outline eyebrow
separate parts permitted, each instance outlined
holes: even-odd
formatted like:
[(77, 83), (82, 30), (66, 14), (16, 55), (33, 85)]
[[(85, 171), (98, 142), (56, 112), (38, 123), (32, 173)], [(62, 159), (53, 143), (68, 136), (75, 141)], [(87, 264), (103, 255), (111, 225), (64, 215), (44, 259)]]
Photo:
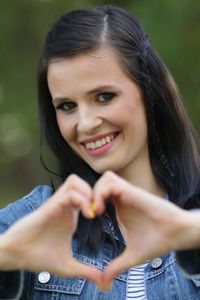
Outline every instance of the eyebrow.
[[(119, 91), (116, 86), (110, 85), (101, 85), (93, 89), (88, 91), (87, 93), (86, 91), (86, 96), (88, 96), (99, 93), (104, 92), (108, 92), (110, 91), (117, 92)], [(60, 102), (68, 101), (72, 101), (72, 99), (70, 99), (67, 97), (57, 97), (53, 99), (52, 100), (53, 103)]]
[(116, 91), (118, 90), (115, 86), (111, 85), (101, 85), (87, 92), (86, 95), (96, 94), (97, 93), (109, 91)]

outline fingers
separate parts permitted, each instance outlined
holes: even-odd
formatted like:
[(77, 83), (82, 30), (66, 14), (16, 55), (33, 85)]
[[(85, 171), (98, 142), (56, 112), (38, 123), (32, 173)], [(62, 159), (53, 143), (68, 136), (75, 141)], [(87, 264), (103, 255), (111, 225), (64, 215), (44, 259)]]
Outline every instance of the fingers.
[(122, 254), (110, 262), (111, 263), (107, 265), (104, 272), (102, 276), (102, 286), (105, 290), (109, 289), (112, 284), (113, 279), (119, 274), (133, 266), (141, 263), (142, 259), (137, 261), (133, 259), (133, 253), (131, 256), (130, 253), (126, 249)]
[(92, 218), (93, 216), (91, 213), (91, 209), (90, 204), (92, 200), (92, 190), (88, 183), (83, 180), (79, 177), (74, 174), (69, 176), (66, 180), (55, 193), (55, 194), (51, 197), (54, 202), (54, 205), (57, 206), (59, 205), (61, 209), (65, 209), (69, 207), (73, 207), (74, 209), (81, 210), (81, 211), (86, 218)]
[(131, 184), (111, 171), (104, 172), (104, 174), (95, 185), (94, 190), (95, 211), (98, 215), (102, 213), (105, 209), (105, 201), (110, 198), (113, 200), (115, 205), (123, 204), (130, 205), (130, 208), (138, 210), (148, 214), (148, 212), (157, 211), (160, 206), (161, 211), (163, 210), (163, 206), (165, 205), (167, 210), (174, 209), (175, 205), (164, 204), (163, 203), (163, 199), (146, 191), (145, 191), (138, 187)]
[(105, 209), (105, 201), (113, 196), (113, 192), (114, 193), (116, 194), (117, 192), (116, 187), (117, 189), (117, 184), (114, 190), (113, 186), (115, 183), (116, 179), (114, 173), (113, 173), (109, 171), (105, 173), (104, 174), (98, 181), (95, 185), (93, 190), (94, 200), (95, 209), (95, 213), (99, 215), (103, 213)]
[(95, 213), (99, 215), (102, 214), (105, 209), (105, 201), (110, 198), (116, 201), (121, 198), (127, 198), (123, 196), (125, 195), (123, 194), (127, 194), (127, 188), (130, 184), (112, 172), (108, 171), (104, 173), (104, 175), (98, 180), (99, 181), (95, 184), (93, 193), (94, 197), (95, 205)]
[[(60, 201), (60, 205), (63, 205), (64, 208), (71, 204), (75, 208), (81, 210), (83, 214), (86, 218), (92, 218), (103, 213), (105, 209), (105, 203), (107, 199), (112, 198), (117, 206), (116, 200), (118, 199), (122, 201), (124, 199), (129, 199), (134, 196), (134, 192), (136, 188), (112, 172), (108, 170), (98, 181), (95, 185), (93, 191), (89, 184), (76, 175), (69, 176), (62, 186), (57, 190), (53, 197), (56, 201)], [(80, 197), (77, 195), (80, 194)]]
[(86, 218), (90, 218), (91, 217), (90, 210), (90, 200), (81, 193), (78, 191), (72, 190), (70, 191), (69, 191), (67, 196), (67, 200), (65, 199), (62, 203), (62, 209), (67, 209), (71, 208), (77, 210), (77, 211), (81, 211)]

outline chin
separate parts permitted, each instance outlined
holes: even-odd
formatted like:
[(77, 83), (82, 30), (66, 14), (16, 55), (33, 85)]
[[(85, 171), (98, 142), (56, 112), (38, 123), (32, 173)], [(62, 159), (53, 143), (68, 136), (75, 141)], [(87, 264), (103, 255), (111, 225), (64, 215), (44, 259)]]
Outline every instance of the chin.
[(112, 165), (104, 167), (102, 165), (98, 167), (99, 166), (94, 166), (90, 165), (93, 170), (98, 173), (101, 174), (105, 173), (106, 171), (110, 171), (117, 172), (118, 168), (114, 168)]

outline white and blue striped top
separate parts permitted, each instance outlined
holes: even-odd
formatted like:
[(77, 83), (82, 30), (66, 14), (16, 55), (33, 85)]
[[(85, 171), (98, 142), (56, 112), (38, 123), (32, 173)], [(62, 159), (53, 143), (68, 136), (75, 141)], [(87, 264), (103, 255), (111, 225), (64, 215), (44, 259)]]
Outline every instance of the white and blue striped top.
[(148, 262), (147, 262), (143, 264), (135, 267), (130, 270), (128, 281), (127, 290), (126, 300), (134, 299), (141, 300), (147, 300), (146, 295), (145, 285), (144, 276), (144, 269), (146, 266)]

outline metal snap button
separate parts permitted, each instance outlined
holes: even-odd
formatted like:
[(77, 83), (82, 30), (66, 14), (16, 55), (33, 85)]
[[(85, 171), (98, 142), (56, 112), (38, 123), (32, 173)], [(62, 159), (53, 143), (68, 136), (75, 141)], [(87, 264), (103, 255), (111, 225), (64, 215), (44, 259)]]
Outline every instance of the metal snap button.
[(151, 263), (152, 268), (157, 269), (155, 268), (159, 268), (162, 264), (162, 258), (158, 257), (158, 258), (153, 259)]
[(38, 277), (38, 281), (41, 283), (47, 283), (50, 279), (50, 273), (46, 271), (42, 271), (44, 272), (39, 273)]

